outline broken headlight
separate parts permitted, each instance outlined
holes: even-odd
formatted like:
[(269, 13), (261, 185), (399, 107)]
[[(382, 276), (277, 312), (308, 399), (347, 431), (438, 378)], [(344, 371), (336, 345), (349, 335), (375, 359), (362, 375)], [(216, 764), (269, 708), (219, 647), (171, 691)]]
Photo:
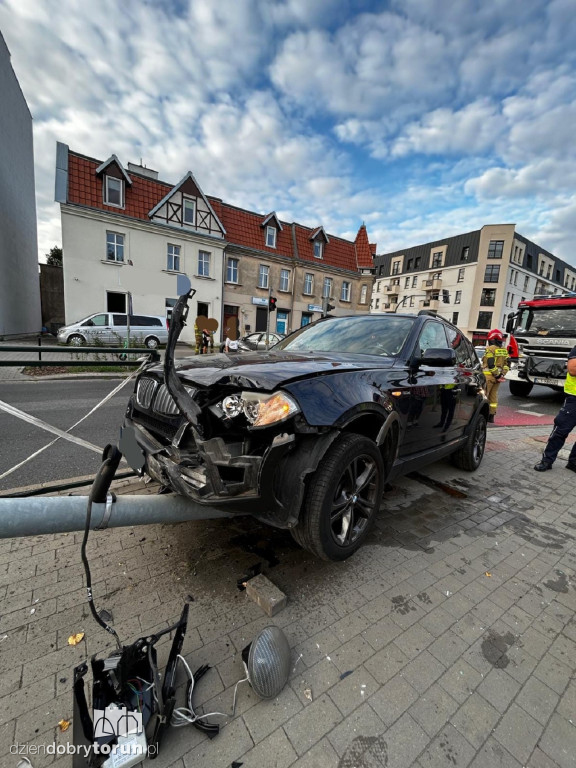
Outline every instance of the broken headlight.
[(265, 427), (282, 421), (299, 412), (300, 408), (293, 398), (281, 391), (273, 394), (246, 392), (225, 397), (221, 404), (222, 411), (229, 418), (234, 418), (243, 413), (250, 425), (254, 427)]

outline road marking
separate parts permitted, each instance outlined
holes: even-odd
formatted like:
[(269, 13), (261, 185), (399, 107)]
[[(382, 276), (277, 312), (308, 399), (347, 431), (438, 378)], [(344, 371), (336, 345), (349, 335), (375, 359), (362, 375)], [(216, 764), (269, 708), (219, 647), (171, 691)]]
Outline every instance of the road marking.
[(545, 417), (548, 415), (536, 412), (518, 409), (516, 412), (517, 413), (534, 416), (541, 417)]
[(529, 408), (533, 407), (538, 403), (533, 402), (531, 403), (526, 403), (524, 406), (524, 408)]

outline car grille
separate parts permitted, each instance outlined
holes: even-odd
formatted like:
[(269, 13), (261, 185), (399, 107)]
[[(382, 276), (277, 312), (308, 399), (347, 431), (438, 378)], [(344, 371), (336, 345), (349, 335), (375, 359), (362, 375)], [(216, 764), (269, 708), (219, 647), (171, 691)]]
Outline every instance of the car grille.
[(144, 377), (139, 380), (136, 394), (136, 398), (138, 405), (149, 410), (155, 390), (158, 382), (152, 378)]
[(154, 411), (164, 415), (174, 415), (178, 413), (178, 407), (168, 390), (165, 384), (162, 384), (157, 393), (154, 402)]

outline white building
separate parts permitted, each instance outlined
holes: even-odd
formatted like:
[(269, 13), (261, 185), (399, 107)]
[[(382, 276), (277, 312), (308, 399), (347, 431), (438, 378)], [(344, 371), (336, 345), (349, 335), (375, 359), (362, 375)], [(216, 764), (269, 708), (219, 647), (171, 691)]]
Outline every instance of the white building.
[(520, 301), (531, 298), (536, 294), (559, 294), (566, 290), (576, 290), (576, 269), (517, 232), (514, 224), (484, 225), (478, 230), (375, 257), (376, 276), (371, 307), (371, 312), (417, 312), (421, 309), (435, 310), (440, 315), (453, 322), (475, 342), (482, 344), (491, 328), (505, 328), (507, 315), (516, 309)]
[(177, 274), (187, 274), (197, 292), (190, 306), (190, 321), (181, 334), (182, 340), (194, 343), (194, 320), (198, 316), (220, 319), (222, 310), (223, 251), (226, 243), (224, 227), (190, 172), (175, 186), (159, 181), (155, 171), (129, 163), (126, 170), (115, 155), (103, 163), (71, 151), (65, 144), (57, 143), (56, 199), (61, 205), (65, 308), (66, 322), (70, 323), (95, 312), (127, 312), (131, 295), (133, 313), (170, 316), (170, 310), (177, 298)]

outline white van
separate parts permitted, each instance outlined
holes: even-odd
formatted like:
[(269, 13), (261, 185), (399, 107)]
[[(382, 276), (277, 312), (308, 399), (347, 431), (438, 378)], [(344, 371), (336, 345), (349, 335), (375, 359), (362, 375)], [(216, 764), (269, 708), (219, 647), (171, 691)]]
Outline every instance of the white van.
[[(59, 329), (57, 339), (59, 343), (78, 346), (97, 343), (103, 346), (123, 346), (127, 337), (127, 315), (120, 313), (97, 313), (89, 316), (77, 322)], [(168, 325), (165, 317), (133, 314), (130, 318), (130, 334), (131, 344), (135, 342), (140, 346), (144, 345), (150, 349), (155, 349), (160, 345), (166, 345), (168, 337)]]

